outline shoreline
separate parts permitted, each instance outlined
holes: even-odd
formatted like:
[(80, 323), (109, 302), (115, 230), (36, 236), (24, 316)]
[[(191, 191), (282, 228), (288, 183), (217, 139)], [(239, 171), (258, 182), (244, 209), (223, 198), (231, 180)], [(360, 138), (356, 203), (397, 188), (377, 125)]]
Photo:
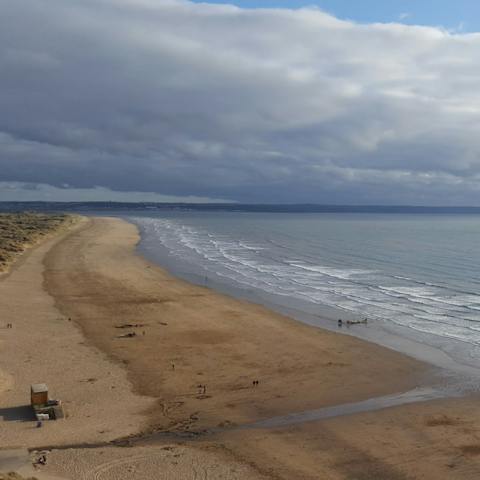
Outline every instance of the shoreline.
[[(229, 308), (239, 310), (235, 312), (234, 318), (242, 315), (243, 311), (247, 310), (251, 310), (250, 315), (255, 315), (264, 316), (268, 318), (269, 323), (273, 326), (272, 322), (281, 324), (282, 328), (293, 329), (295, 334), (302, 333), (307, 336), (311, 336), (312, 334), (325, 335), (330, 342), (344, 341), (355, 349), (361, 350), (362, 348), (378, 350), (378, 354), (385, 354), (392, 357), (392, 362), (400, 362), (405, 359), (410, 366), (422, 371), (419, 378), (418, 374), (414, 374), (415, 380), (401, 380), (398, 378), (395, 383), (399, 385), (404, 381), (410, 386), (416, 386), (420, 377), (427, 371), (429, 376), (431, 372), (430, 368), (413, 360), (405, 358), (400, 354), (386, 349), (383, 347), (351, 337), (344, 336), (340, 336), (336, 333), (331, 333), (321, 329), (304, 325), (296, 320), (271, 311), (260, 305), (253, 304), (247, 301), (237, 300), (219, 293), (213, 290), (199, 286), (193, 285), (175, 277), (166, 272), (163, 267), (153, 264), (148, 260), (139, 255), (136, 250), (139, 240), (138, 231), (133, 225), (126, 223), (121, 227), (126, 229), (135, 228), (135, 231), (130, 231), (129, 235), (133, 236), (128, 247), (121, 246), (121, 255), (125, 255), (127, 250), (133, 253), (132, 259), (136, 273), (143, 270), (149, 269), (152, 275), (152, 271), (159, 275), (157, 280), (162, 283), (162, 288), (164, 292), (159, 300), (154, 294), (151, 298), (130, 299), (143, 307), (133, 314), (138, 315), (141, 310), (144, 316), (142, 318), (148, 318), (150, 312), (146, 312), (144, 307), (151, 307), (152, 304), (155, 305), (154, 311), (159, 305), (167, 305), (167, 310), (174, 307), (175, 300), (165, 297), (169, 292), (164, 293), (168, 283), (174, 291), (175, 295), (184, 296), (188, 298), (207, 298), (208, 306), (216, 308), (216, 304), (220, 303), (222, 309)], [(221, 334), (219, 338), (203, 338), (205, 334), (215, 336), (217, 332), (213, 330), (202, 331), (195, 328), (193, 330), (193, 336), (188, 335), (188, 341), (192, 342), (198, 341), (200, 349), (225, 343), (229, 344), (229, 340), (226, 336), (226, 332)], [(117, 360), (123, 361), (122, 354), (123, 347), (119, 350), (113, 341), (108, 345), (102, 340), (100, 345), (96, 346), (106, 350), (110, 356)], [(374, 397), (376, 392), (387, 393), (393, 393), (405, 390), (398, 387), (391, 390), (379, 385), (372, 386)], [(84, 332), (87, 337), (92, 337), (92, 325), (81, 324)], [(116, 222), (119, 229), (121, 221), (114, 221), (104, 218), (96, 221), (109, 222), (111, 224)], [(228, 320), (232, 323), (229, 328), (233, 328), (235, 336), (241, 333), (235, 327), (231, 319)], [(357, 400), (363, 400), (370, 397), (365, 391)], [(126, 368), (129, 369), (134, 358), (128, 358)], [(214, 323), (217, 329), (220, 327), (216, 318)], [(352, 400), (351, 396), (347, 395), (344, 400)], [(181, 305), (182, 314), (187, 313), (182, 309), (186, 305)], [(196, 339), (194, 335), (201, 335), (201, 339)], [(207, 310), (203, 315), (208, 315), (212, 313)], [(73, 316), (81, 312), (70, 312)], [(121, 319), (119, 316), (116, 323), (121, 323)], [(104, 269), (100, 274), (104, 275), (107, 273)], [(190, 307), (187, 312), (193, 314)], [(127, 314), (126, 318), (131, 318), (131, 314)], [(110, 324), (110, 333), (114, 326)], [(119, 256), (120, 253), (115, 253), (114, 256)], [(253, 368), (260, 368), (256, 364)], [(180, 331), (181, 335), (187, 332)], [(101, 253), (106, 253), (104, 248)], [(107, 267), (112, 269), (112, 264)], [(244, 380), (245, 386), (249, 385)], [(113, 237), (109, 238), (110, 243)], [(250, 338), (253, 335), (246, 335)], [(122, 287), (119, 283), (117, 287)], [(89, 290), (88, 294), (93, 294)], [(179, 327), (181, 331), (184, 327)], [(95, 344), (95, 340), (90, 339)], [(189, 344), (186, 349), (190, 348)], [(145, 391), (149, 390), (148, 386)], [(329, 405), (328, 401), (325, 405)]]
[[(191, 478), (197, 471), (209, 471), (209, 478), (246, 480), (335, 478), (417, 478), (411, 472), (427, 472), (422, 478), (477, 478), (468, 469), (480, 472), (480, 458), (473, 454), (478, 429), (475, 398), (429, 400), (423, 403), (393, 404), (382, 410), (359, 410), (342, 417), (321, 416), (306, 423), (237, 428), (241, 426), (311, 410), (326, 410), (406, 391), (435, 379), (432, 367), (399, 353), (370, 342), (309, 326), (250, 302), (238, 300), (180, 280), (138, 254), (138, 232), (132, 224), (113, 218), (90, 218), (80, 228), (34, 248), (9, 277), (0, 281), (0, 293), (14, 303), (17, 349), (0, 352), (0, 365), (8, 368), (17, 388), (42, 375), (47, 364), (52, 370), (46, 379), (55, 394), (67, 401), (69, 419), (46, 424), (39, 432), (27, 421), (5, 421), (4, 411), (23, 401), (22, 392), (0, 392), (0, 422), (3, 432), (0, 447), (56, 445), (60, 448), (48, 452), (48, 465), (38, 470), (40, 480), (44, 474), (68, 480), (102, 478), (127, 479), (131, 465), (147, 480), (160, 478), (151, 472), (167, 471), (172, 478)], [(115, 446), (115, 439), (123, 438), (126, 446), (131, 435), (138, 439), (128, 448)], [(19, 308), (24, 298), (29, 298), (30, 316)], [(32, 345), (48, 345), (48, 352), (32, 353)], [(222, 430), (212, 435), (191, 435), (210, 428)], [(8, 341), (5, 330), (0, 330), (0, 342)], [(420, 440), (429, 446), (413, 451)], [(445, 465), (455, 458), (456, 471)], [(32, 329), (31, 314), (35, 314), (36, 328)], [(206, 392), (197, 390), (198, 384), (206, 385)], [(446, 434), (449, 439), (448, 449), (442, 442)], [(252, 380), (259, 379), (259, 386), (252, 386)], [(167, 433), (154, 438), (156, 432), (172, 432)], [(136, 335), (123, 337), (123, 332)]]
[[(135, 225), (139, 231), (140, 238), (136, 248), (136, 253), (165, 270), (171, 275), (194, 285), (207, 288), (222, 295), (230, 296), (241, 301), (251, 302), (307, 325), (343, 335), (348, 335), (366, 342), (380, 346), (430, 365), (442, 375), (461, 375), (465, 384), (480, 377), (480, 367), (466, 361), (458, 359), (443, 350), (440, 346), (427, 343), (422, 333), (418, 332), (419, 339), (414, 339), (400, 333), (400, 329), (408, 327), (397, 327), (399, 331), (394, 331), (386, 327), (385, 320), (377, 319), (369, 319), (368, 327), (364, 325), (354, 325), (349, 327), (345, 324), (346, 320), (357, 320), (361, 317), (353, 312), (320, 304), (316, 305), (319, 313), (314, 313), (301, 309), (301, 305), (288, 305), (279, 301), (284, 299), (261, 290), (244, 288), (220, 280), (214, 276), (209, 278), (207, 283), (203, 276), (193, 268), (189, 269), (183, 265), (180, 269), (173, 267), (173, 259), (168, 259), (168, 251), (165, 247), (161, 247), (161, 253), (149, 250), (146, 244), (142, 226), (127, 216), (119, 216), (124, 220)], [(337, 327), (337, 318), (343, 318), (345, 325), (341, 329)]]

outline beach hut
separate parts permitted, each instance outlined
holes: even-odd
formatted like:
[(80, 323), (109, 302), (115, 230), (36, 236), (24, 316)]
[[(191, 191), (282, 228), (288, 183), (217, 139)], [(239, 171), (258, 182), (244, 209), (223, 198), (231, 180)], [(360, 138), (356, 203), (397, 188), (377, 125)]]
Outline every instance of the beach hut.
[(41, 421), (51, 419), (59, 419), (64, 418), (64, 413), (62, 404), (60, 400), (49, 399), (48, 388), (46, 384), (33, 384), (31, 387), (31, 404), (32, 406), (38, 421)]
[(31, 387), (31, 404), (33, 407), (42, 405), (46, 405), (48, 402), (48, 388), (46, 384), (32, 384)]

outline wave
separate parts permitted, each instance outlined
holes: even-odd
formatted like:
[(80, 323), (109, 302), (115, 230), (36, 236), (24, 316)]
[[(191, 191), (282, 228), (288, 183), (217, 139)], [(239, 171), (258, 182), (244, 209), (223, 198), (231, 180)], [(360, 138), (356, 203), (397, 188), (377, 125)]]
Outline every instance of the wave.
[(361, 275), (365, 275), (370, 274), (375, 272), (369, 270), (353, 269), (340, 269), (326, 266), (318, 265), (310, 265), (298, 263), (291, 263), (290, 265), (297, 268), (308, 271), (322, 274), (331, 277), (340, 278), (338, 279), (348, 280), (355, 276)]
[(312, 242), (308, 243), (310, 251), (305, 252), (295, 243), (295, 239), (284, 236), (276, 239), (273, 235), (237, 237), (227, 230), (219, 233), (201, 225), (193, 225), (178, 219), (154, 219), (138, 217), (133, 220), (141, 226), (150, 240), (154, 240), (166, 248), (172, 256), (184, 262), (190, 263), (210, 274), (245, 288), (254, 288), (276, 295), (293, 297), (311, 304), (326, 305), (363, 314), (425, 333), (459, 339), (473, 343), (480, 343), (480, 296), (466, 288), (448, 284), (448, 278), (421, 278), (417, 274), (399, 274), (392, 271), (391, 257), (383, 266), (378, 257), (374, 263), (375, 268), (364, 268), (368, 259), (362, 261), (365, 265), (357, 265), (347, 266), (339, 265), (344, 261), (346, 265), (353, 261), (350, 253), (343, 258), (335, 251), (335, 258), (323, 259), (319, 248), (318, 262), (314, 258)]

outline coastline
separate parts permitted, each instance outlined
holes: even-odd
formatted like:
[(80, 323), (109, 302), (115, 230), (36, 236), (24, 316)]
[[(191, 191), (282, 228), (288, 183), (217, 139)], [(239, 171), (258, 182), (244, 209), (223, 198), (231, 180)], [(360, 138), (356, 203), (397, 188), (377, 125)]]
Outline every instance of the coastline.
[[(48, 464), (41, 472), (73, 479), (80, 473), (86, 478), (128, 478), (128, 471), (120, 469), (130, 461), (138, 469), (164, 468), (166, 472), (208, 470), (210, 478), (260, 479), (273, 478), (363, 478), (400, 479), (424, 470), (424, 478), (473, 478), (480, 470), (476, 452), (477, 438), (476, 400), (470, 397), (430, 401), (296, 424), (254, 429), (233, 428), (273, 417), (349, 403), (409, 390), (425, 383), (432, 375), (431, 367), (399, 353), (356, 338), (311, 327), (258, 305), (237, 300), (176, 278), (136, 253), (139, 235), (133, 225), (117, 219), (93, 218), (69, 233), (33, 248), (24, 262), (0, 283), (0, 289), (7, 288), (13, 301), (17, 295), (14, 324), (23, 321), (25, 326), (15, 331), (17, 350), (6, 351), (0, 362), (19, 386), (37, 379), (48, 365), (52, 370), (46, 380), (58, 396), (68, 400), (69, 419), (48, 424), (38, 433), (28, 421), (2, 421), (2, 448), (17, 446), (35, 448), (42, 445), (59, 446), (48, 454)], [(114, 440), (133, 435), (139, 440), (131, 447), (66, 448), (81, 443), (96, 445)], [(19, 310), (18, 290), (24, 289), (20, 296), (34, 299), (29, 315), (35, 314), (36, 328), (32, 331), (31, 319)], [(22, 396), (17, 390), (15, 400), (10, 392), (0, 392), (3, 415), (7, 398), (12, 409)], [(32, 345), (48, 345), (48, 352), (32, 355)], [(158, 431), (171, 431), (171, 436), (148, 436)], [(216, 434), (202, 436), (202, 431), (219, 428)], [(28, 356), (35, 369), (25, 364), (22, 356)], [(117, 329), (125, 324), (142, 326)], [(441, 444), (446, 434), (450, 444)], [(145, 473), (142, 478), (160, 478)], [(123, 333), (136, 333), (131, 337), (122, 337)], [(105, 427), (99, 432), (100, 417)], [(197, 389), (199, 384), (206, 386), (206, 391)]]
[[(180, 280), (135, 253), (139, 238), (136, 226), (117, 219), (92, 218), (90, 228), (75, 235), (75, 241), (64, 240), (46, 256), (46, 286), (62, 312), (78, 323), (88, 341), (125, 367), (136, 392), (159, 399), (161, 408), (150, 413), (150, 424), (157, 430), (202, 430), (227, 424), (236, 425), (283, 414), (358, 400), (411, 389), (422, 383), (422, 377), (430, 369), (426, 365), (382, 347), (350, 337), (308, 326), (258, 305), (228, 297), (209, 289)], [(119, 338), (124, 332), (120, 325), (140, 325), (124, 330), (128, 333), (136, 333), (135, 338)], [(263, 388), (252, 389), (252, 382), (258, 378)], [(196, 387), (206, 385), (207, 391), (199, 394)], [(82, 298), (82, 302), (71, 302), (71, 295)], [(151, 365), (159, 368), (151, 371)]]
[[(139, 230), (141, 238), (137, 246), (137, 253), (164, 269), (173, 276), (198, 286), (205, 286), (224, 295), (231, 296), (237, 299), (261, 305), (280, 314), (316, 328), (324, 329), (336, 333), (350, 335), (361, 340), (385, 347), (430, 365), (438, 370), (439, 374), (458, 375), (463, 376), (465, 384), (480, 377), (480, 368), (474, 358), (458, 357), (445, 350), (440, 344), (421, 332), (415, 332), (415, 337), (412, 336), (411, 331), (407, 332), (408, 328), (396, 325), (394, 330), (387, 320), (369, 317), (368, 325), (354, 325), (350, 327), (346, 324), (346, 320), (357, 321), (364, 318), (357, 313), (321, 304), (309, 305), (294, 299), (286, 299), (284, 295), (277, 296), (269, 292), (224, 281), (212, 274), (207, 277), (201, 271), (177, 258), (171, 258), (166, 247), (149, 244), (143, 224), (134, 217), (122, 215), (121, 218), (136, 225)], [(337, 323), (338, 318), (343, 318), (343, 328), (339, 330)]]

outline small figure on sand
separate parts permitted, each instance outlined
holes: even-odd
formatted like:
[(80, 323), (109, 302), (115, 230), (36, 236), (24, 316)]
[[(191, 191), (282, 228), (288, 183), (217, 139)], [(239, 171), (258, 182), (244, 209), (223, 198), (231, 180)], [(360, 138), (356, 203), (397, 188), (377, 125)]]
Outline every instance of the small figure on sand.
[(175, 369), (175, 364), (173, 363), (172, 362), (171, 367), (172, 371), (176, 370)]
[(259, 382), (258, 380), (254, 380), (252, 383), (252, 385), (255, 386), (253, 387), (258, 386)]
[(343, 325), (343, 321), (344, 320), (340, 319), (338, 321), (338, 327), (340, 327), (340, 329)]
[(136, 333), (134, 332), (129, 332), (129, 333), (122, 335), (118, 336), (118, 338), (132, 338), (136, 336)]

